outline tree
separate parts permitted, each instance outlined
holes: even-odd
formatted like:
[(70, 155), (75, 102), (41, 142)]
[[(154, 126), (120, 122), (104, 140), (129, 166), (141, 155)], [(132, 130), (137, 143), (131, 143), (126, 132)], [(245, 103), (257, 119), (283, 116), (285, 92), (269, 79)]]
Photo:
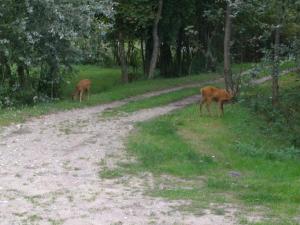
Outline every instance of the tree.
[(159, 0), (158, 5), (157, 13), (154, 20), (152, 35), (153, 35), (153, 46), (152, 55), (149, 68), (148, 74), (147, 74), (149, 79), (153, 78), (154, 76), (154, 72), (157, 62), (158, 55), (159, 51), (159, 45), (160, 47), (158, 32), (158, 24), (161, 18), (162, 11), (163, 5), (163, 0)]
[(117, 51), (115, 51), (118, 64), (121, 66), (122, 76), (123, 82), (127, 82), (128, 72), (129, 68), (128, 67), (131, 61), (135, 61), (134, 57), (136, 57), (136, 51), (134, 51), (134, 42), (141, 41), (141, 62), (144, 62), (142, 67), (146, 67), (144, 52), (143, 42), (147, 39), (146, 35), (148, 30), (152, 25), (154, 18), (153, 9), (154, 3), (150, 0), (131, 0), (125, 1), (115, 0), (116, 5), (115, 10), (116, 10), (114, 23), (113, 28), (109, 33), (109, 39), (117, 49)]
[[(34, 0), (18, 1), (3, 0), (0, 4), (0, 64), (3, 87), (8, 82), (10, 86), (3, 95), (24, 95), (24, 88), (26, 87), (30, 93), (29, 99), (32, 101), (34, 95), (44, 95), (51, 98), (58, 97), (61, 85), (64, 79), (65, 71), (71, 69), (72, 65), (78, 58), (78, 49), (76, 45), (76, 40), (89, 34), (91, 26), (96, 13), (100, 12), (111, 18), (113, 9), (111, 1), (107, 0), (100, 1), (94, 0), (87, 2), (83, 0), (69, 0), (61, 2), (57, 0), (47, 1)], [(38, 78), (38, 82), (32, 82), (28, 83), (30, 75), (32, 79)], [(13, 69), (15, 64), (17, 68), (16, 71), (17, 77), (13, 76)], [(35, 71), (39, 74), (34, 76), (29, 73)], [(102, 29), (106, 29), (105, 25), (101, 25)], [(33, 67), (37, 69), (32, 70)]]
[(124, 83), (128, 83), (128, 66), (125, 54), (125, 49), (124, 38), (122, 30), (119, 30), (118, 33), (118, 52), (121, 66), (122, 76), (122, 80)]
[(278, 84), (279, 76), (279, 61), (280, 35), (280, 26), (279, 23), (275, 29), (275, 34), (274, 53), (274, 60), (273, 64), (272, 81), (272, 102), (273, 106), (277, 105), (279, 101), (279, 82)]
[(270, 46), (265, 46), (263, 47), (271, 52), (270, 56), (266, 55), (266, 57), (270, 57), (271, 64), (272, 68), (272, 103), (273, 107), (277, 106), (279, 102), (279, 81), (280, 69), (279, 65), (281, 60), (285, 57), (290, 57), (292, 56), (297, 57), (297, 50), (291, 48), (288, 46), (292, 46), (299, 37), (300, 28), (294, 25), (297, 21), (300, 9), (300, 1), (296, 0), (274, 0), (266, 5), (262, 2), (261, 4), (263, 8), (269, 9), (264, 12), (265, 17), (264, 20), (259, 21), (265, 25), (266, 30), (265, 34), (270, 43), (274, 43)]
[(279, 78), (279, 70), (280, 40), (281, 27), (282, 25), (285, 12), (284, 2), (283, 0), (281, 1), (275, 1), (276, 5), (277, 24), (275, 26), (275, 32), (274, 51), (273, 63), (272, 80), (272, 102), (273, 106), (277, 105), (279, 101), (279, 82), (278, 84)]
[(231, 22), (232, 24), (231, 17), (231, 7), (230, 2), (227, 2), (226, 11), (225, 21), (225, 25), (224, 46), (224, 73), (225, 85), (227, 90), (233, 90), (233, 83), (231, 69), (231, 55), (230, 51), (231, 47)]

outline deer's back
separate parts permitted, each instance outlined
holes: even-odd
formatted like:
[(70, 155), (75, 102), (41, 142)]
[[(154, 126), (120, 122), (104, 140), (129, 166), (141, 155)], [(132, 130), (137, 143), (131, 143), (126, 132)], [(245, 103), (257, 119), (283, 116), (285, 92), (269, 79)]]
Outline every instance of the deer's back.
[(231, 98), (230, 94), (224, 89), (218, 88), (212, 86), (209, 86), (202, 88), (201, 91), (202, 96), (204, 99), (209, 98), (215, 100), (213, 101), (227, 100)]
[(82, 79), (84, 80), (80, 80), (76, 86), (76, 89), (79, 90), (85, 90), (90, 88), (91, 82), (89, 79)]

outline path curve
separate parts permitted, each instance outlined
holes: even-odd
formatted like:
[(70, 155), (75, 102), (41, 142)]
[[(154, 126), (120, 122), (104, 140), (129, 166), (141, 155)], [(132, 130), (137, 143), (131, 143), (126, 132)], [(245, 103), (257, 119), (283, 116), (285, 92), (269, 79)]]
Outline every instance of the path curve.
[(165, 114), (193, 103), (199, 100), (199, 96), (194, 96), (160, 107), (138, 111), (126, 116), (110, 119), (104, 119), (99, 115), (106, 109), (116, 107), (134, 99), (142, 99), (159, 93), (155, 92), (137, 97), (89, 108), (61, 112), (32, 119), (23, 124), (12, 125), (5, 128), (0, 137), (0, 225), (29, 224), (59, 224), (70, 225), (143, 224), (200, 224), (204, 225), (219, 224), (234, 224), (233, 211), (229, 210), (226, 215), (214, 215), (207, 211), (205, 215), (199, 216), (183, 213), (173, 208), (184, 202), (178, 201), (168, 201), (164, 199), (151, 197), (144, 194), (146, 188), (154, 184), (151, 174), (132, 175), (114, 179), (101, 179), (98, 172), (104, 168), (103, 164), (113, 164), (120, 160), (125, 160), (127, 156), (125, 150), (124, 141), (136, 122), (143, 121)]

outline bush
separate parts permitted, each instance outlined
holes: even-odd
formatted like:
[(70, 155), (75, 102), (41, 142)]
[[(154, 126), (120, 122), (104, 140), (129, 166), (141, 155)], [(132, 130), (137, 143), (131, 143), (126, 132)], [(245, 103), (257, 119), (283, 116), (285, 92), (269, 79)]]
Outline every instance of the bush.
[(20, 90), (17, 92), (16, 93), (14, 97), (17, 105), (33, 105), (35, 102), (36, 96), (37, 98), (37, 94), (34, 89), (28, 88), (24, 90)]
[(22, 105), (32, 105), (36, 102), (37, 94), (34, 89), (30, 88), (25, 89), (21, 89), (18, 87), (8, 88), (10, 87), (1, 87), (0, 90), (0, 108), (14, 107)]
[(280, 103), (278, 106), (274, 107), (272, 105), (272, 99), (269, 92), (264, 88), (260, 90), (255, 89), (251, 91), (249, 88), (248, 93), (241, 96), (241, 103), (245, 106), (251, 109), (254, 113), (259, 115), (263, 117), (269, 125), (264, 127), (263, 126), (262, 130), (273, 138), (283, 139), (293, 146), (300, 147), (300, 94), (296, 85), (295, 87), (283, 89), (281, 90)]

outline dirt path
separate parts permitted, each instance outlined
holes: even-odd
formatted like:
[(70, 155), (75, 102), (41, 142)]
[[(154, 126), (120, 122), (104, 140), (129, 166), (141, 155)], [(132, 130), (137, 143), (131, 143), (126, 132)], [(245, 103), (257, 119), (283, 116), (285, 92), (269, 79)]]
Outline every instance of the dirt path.
[[(272, 75), (267, 75), (269, 76), (265, 76), (261, 78), (257, 79), (251, 81), (251, 84), (256, 85), (261, 84), (267, 81), (270, 81), (272, 79)], [(280, 76), (283, 76), (288, 74), (292, 72), (300, 72), (300, 67), (296, 67), (296, 68), (287, 69), (281, 72)]]
[(0, 135), (0, 225), (27, 224), (75, 225), (138, 224), (199, 224), (203, 225), (218, 224), (234, 224), (233, 210), (228, 210), (227, 215), (214, 215), (208, 211), (202, 216), (183, 213), (173, 208), (183, 203), (179, 201), (169, 201), (144, 195), (144, 191), (154, 183), (151, 174), (142, 174), (138, 176), (126, 176), (114, 179), (100, 179), (99, 172), (106, 164), (111, 165), (126, 158), (123, 141), (133, 128), (135, 122), (147, 120), (170, 112), (175, 109), (180, 108), (199, 100), (199, 96), (195, 96), (161, 107), (136, 112), (125, 117), (105, 120), (99, 116), (103, 110), (119, 106), (131, 100), (144, 98), (165, 93), (161, 91), (146, 94), (138, 97), (90, 108), (62, 112), (33, 119), (23, 124), (6, 127)]

